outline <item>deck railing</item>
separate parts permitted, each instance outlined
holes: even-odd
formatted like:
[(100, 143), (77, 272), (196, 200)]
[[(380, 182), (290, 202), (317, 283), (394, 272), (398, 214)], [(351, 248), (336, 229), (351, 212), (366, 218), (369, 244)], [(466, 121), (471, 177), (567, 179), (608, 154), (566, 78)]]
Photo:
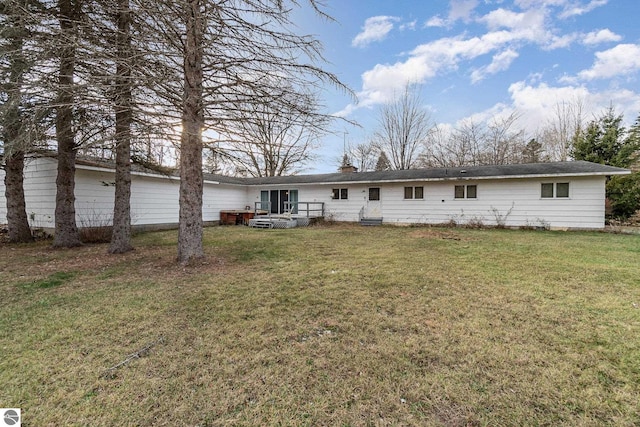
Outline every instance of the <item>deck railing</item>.
[[(285, 212), (300, 216), (304, 216), (308, 218), (313, 218), (324, 217), (325, 212), (324, 207), (324, 202), (284, 202), (284, 206)], [(265, 201), (254, 202), (254, 212), (262, 211), (266, 211), (269, 217), (271, 214), (271, 202)]]
[(324, 202), (285, 202), (284, 205), (286, 211), (296, 214), (299, 216), (304, 216), (310, 218), (324, 217)]

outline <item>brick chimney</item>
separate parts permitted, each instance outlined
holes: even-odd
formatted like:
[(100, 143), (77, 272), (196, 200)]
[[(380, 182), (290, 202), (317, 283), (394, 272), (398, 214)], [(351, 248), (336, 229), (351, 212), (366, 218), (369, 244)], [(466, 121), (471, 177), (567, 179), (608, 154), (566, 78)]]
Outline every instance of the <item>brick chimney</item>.
[(352, 165), (346, 153), (343, 158), (343, 160), (342, 164), (339, 169), (340, 173), (354, 173), (358, 171), (358, 168)]

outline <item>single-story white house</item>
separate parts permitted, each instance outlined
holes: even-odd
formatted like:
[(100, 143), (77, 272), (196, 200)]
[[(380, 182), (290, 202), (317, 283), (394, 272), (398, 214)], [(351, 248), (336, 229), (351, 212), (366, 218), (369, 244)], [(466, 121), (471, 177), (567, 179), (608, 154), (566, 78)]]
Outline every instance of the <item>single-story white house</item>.
[[(605, 223), (605, 184), (607, 176), (630, 174), (629, 170), (583, 161), (566, 162), (422, 169), (395, 171), (358, 172), (255, 178), (229, 177), (205, 174), (203, 201), (203, 218), (206, 224), (220, 221), (220, 211), (266, 209), (275, 214), (289, 211), (301, 216), (321, 216), (337, 221), (357, 222), (361, 220), (374, 219), (386, 224), (467, 224), (502, 225), (508, 227), (542, 227), (554, 229), (602, 229)], [(132, 174), (132, 222), (134, 226), (166, 227), (178, 224), (178, 206), (179, 177), (135, 168)], [(76, 211), (78, 227), (107, 225), (111, 223), (114, 195), (114, 171), (112, 163), (78, 160), (76, 176)], [(24, 182), (27, 214), (33, 228), (54, 229), (56, 159), (49, 157), (33, 157), (26, 162)], [(0, 223), (6, 223), (6, 205), (3, 182), (4, 172), (0, 171)]]

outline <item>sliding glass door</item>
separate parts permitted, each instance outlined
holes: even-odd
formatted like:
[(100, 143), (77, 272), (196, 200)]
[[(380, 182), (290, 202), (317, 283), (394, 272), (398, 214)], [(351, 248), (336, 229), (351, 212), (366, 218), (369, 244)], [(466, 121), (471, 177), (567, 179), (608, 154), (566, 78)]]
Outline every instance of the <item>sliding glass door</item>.
[(280, 190), (275, 189), (271, 190), (262, 190), (260, 199), (261, 201), (261, 209), (266, 210), (270, 209), (270, 213), (275, 214), (280, 214), (291, 211), (291, 213), (297, 213), (298, 209), (297, 205), (298, 199), (298, 190)]

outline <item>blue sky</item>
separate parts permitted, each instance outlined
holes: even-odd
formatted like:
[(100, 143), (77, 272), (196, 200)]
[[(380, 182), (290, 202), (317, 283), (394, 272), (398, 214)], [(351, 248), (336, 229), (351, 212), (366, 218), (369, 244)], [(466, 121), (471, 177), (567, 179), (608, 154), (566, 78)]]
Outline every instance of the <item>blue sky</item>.
[(306, 173), (335, 172), (344, 142), (354, 145), (366, 141), (375, 131), (378, 107), (390, 99), (410, 81), (421, 83), (422, 96), (434, 122), (446, 126), (454, 126), (462, 119), (482, 120), (516, 111), (520, 116), (519, 125), (532, 134), (546, 121), (556, 103), (580, 100), (584, 105), (585, 117), (590, 118), (611, 104), (631, 123), (640, 113), (640, 26), (637, 22), (640, 11), (640, 0), (325, 0), (325, 9), (337, 22), (326, 22), (312, 15), (309, 11), (299, 12), (295, 18), (301, 32), (312, 33), (323, 43), (328, 64), (324, 67), (335, 73), (357, 93), (357, 102), (345, 94), (328, 88), (322, 95), (328, 111), (361, 123), (361, 129), (338, 122), (336, 129), (337, 135), (323, 138), (318, 161), (307, 169)]

